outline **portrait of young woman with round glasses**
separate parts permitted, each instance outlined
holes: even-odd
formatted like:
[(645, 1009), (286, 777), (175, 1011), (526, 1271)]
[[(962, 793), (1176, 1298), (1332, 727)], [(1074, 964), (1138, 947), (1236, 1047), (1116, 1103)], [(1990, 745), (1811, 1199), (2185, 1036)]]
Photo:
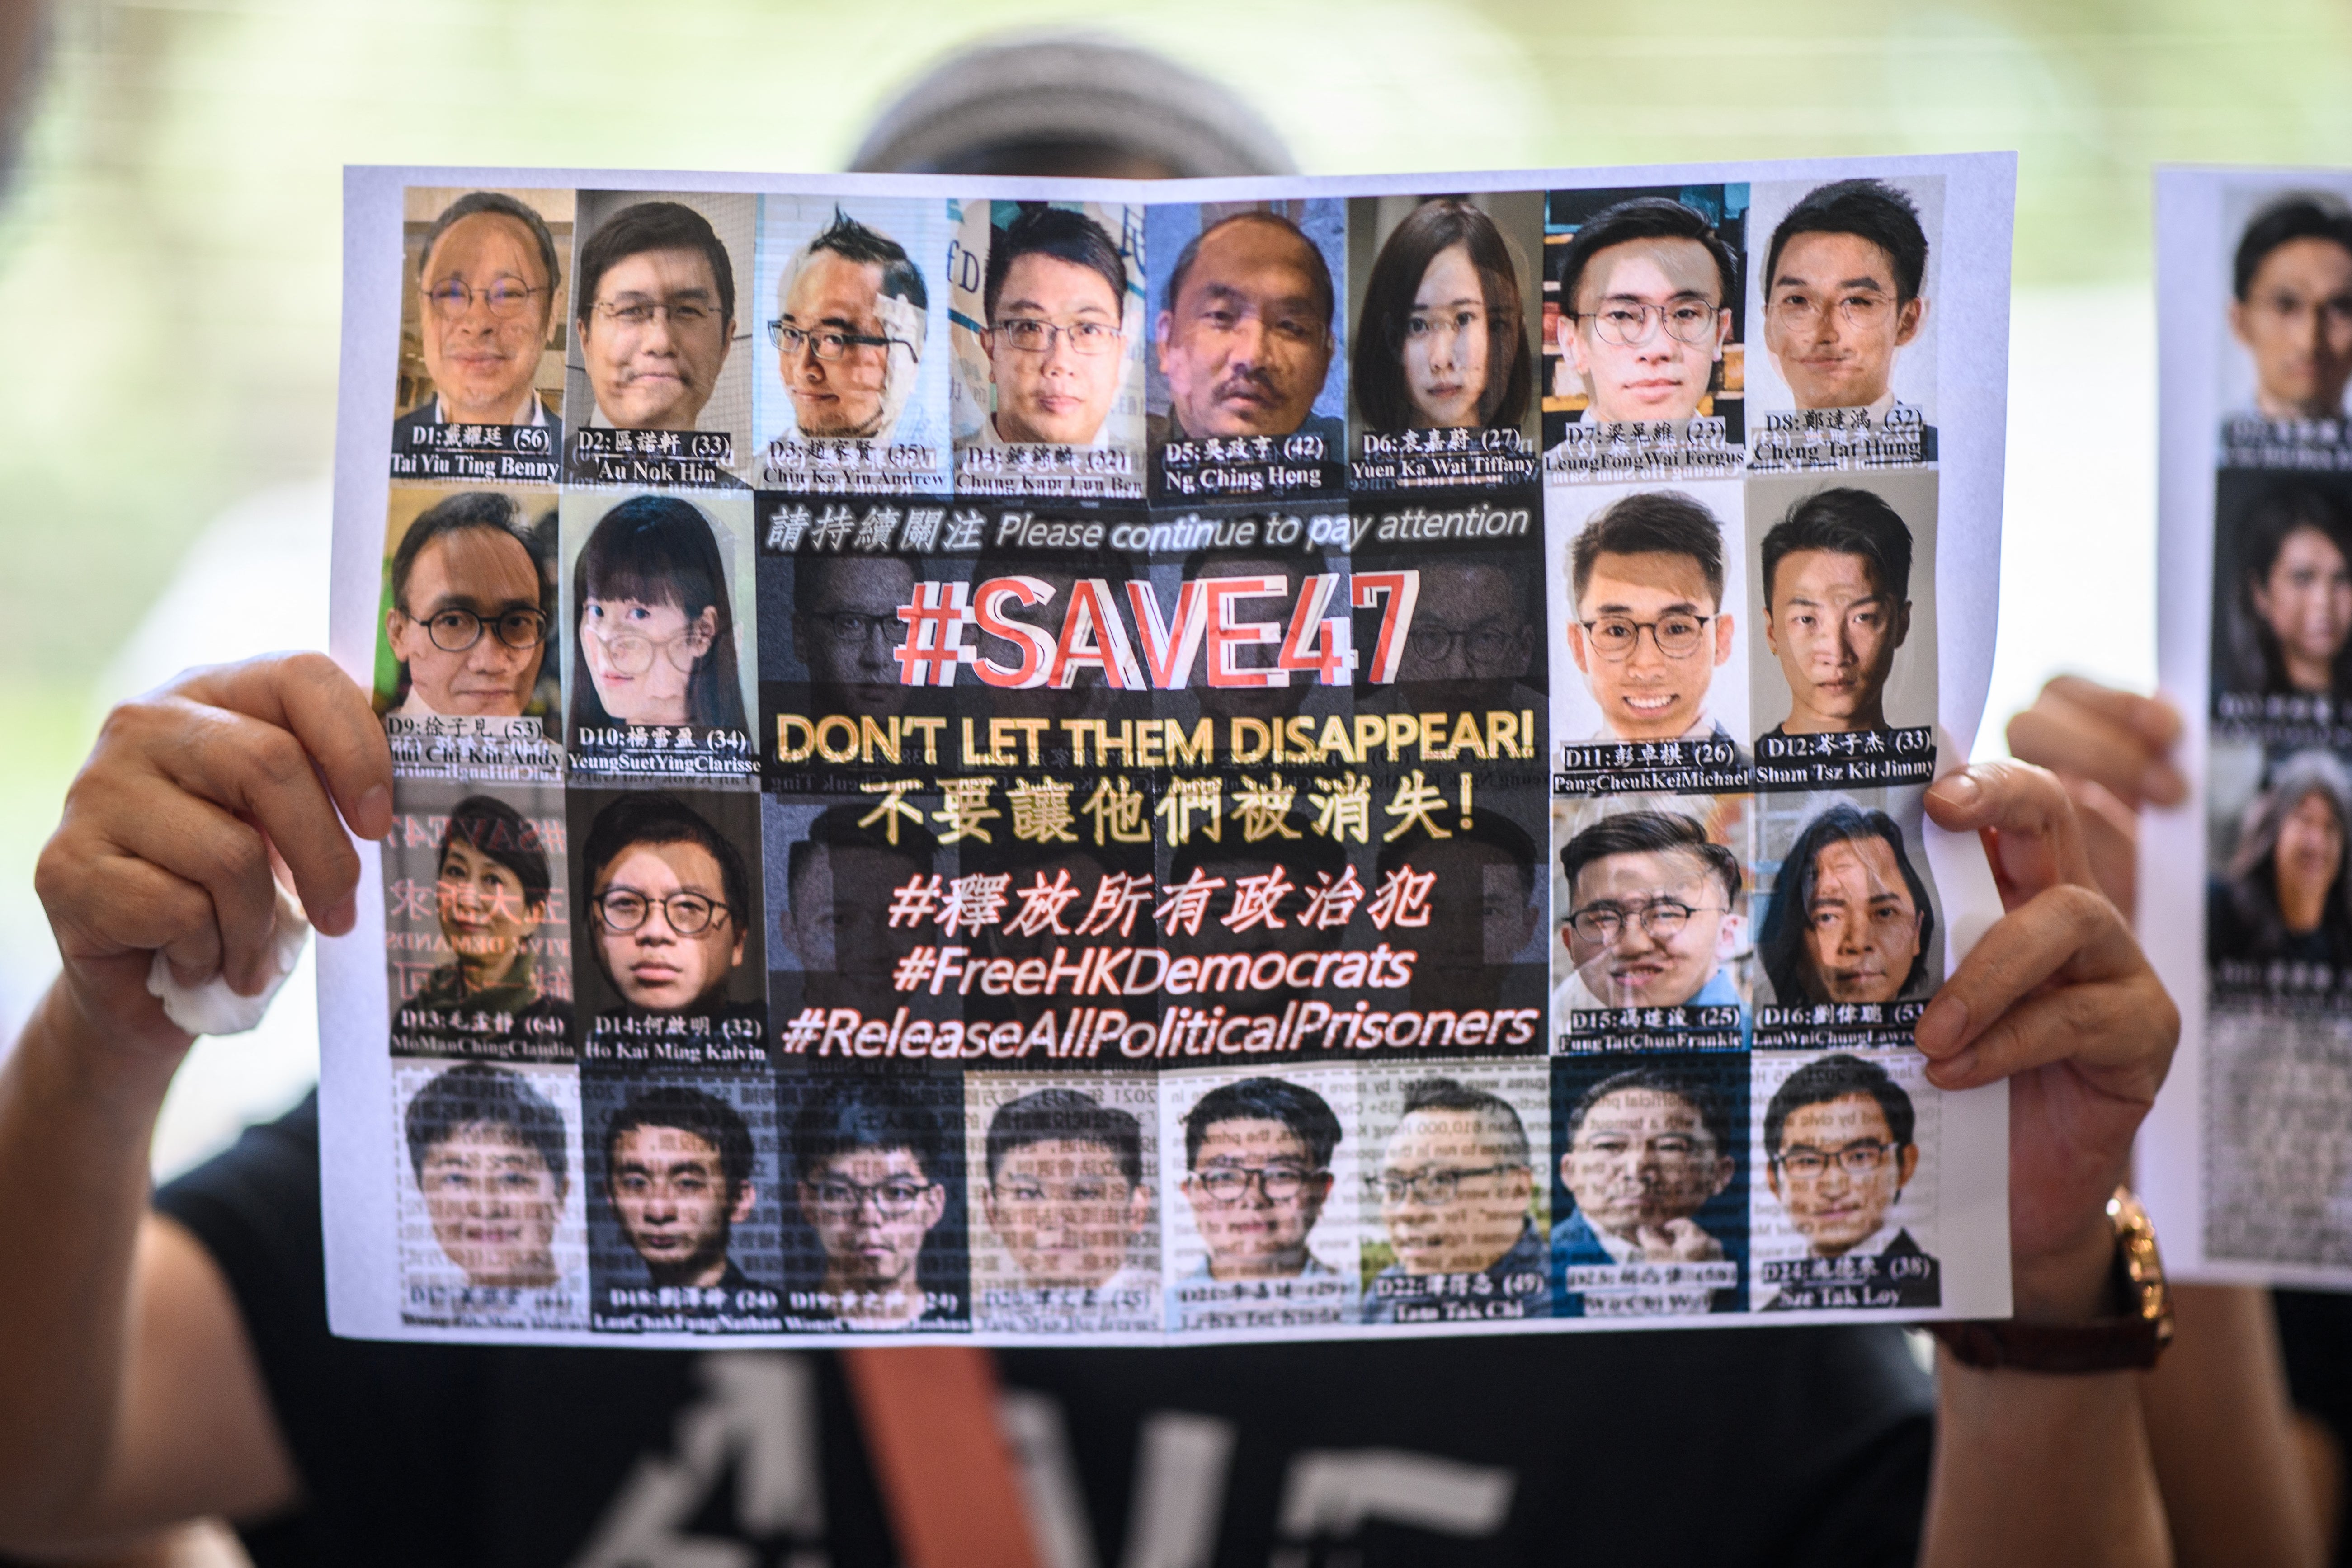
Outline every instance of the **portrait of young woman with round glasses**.
[(504, 491), (468, 489), (436, 499), (397, 534), (388, 566), (384, 629), (389, 679), (379, 679), (378, 704), (385, 713), (409, 718), (519, 716), (541, 707), (548, 695), (540, 691), (552, 597), (552, 580), (541, 563), (541, 530), (525, 521), (523, 503)]
[(1390, 232), (1372, 265), (1363, 298), (1352, 350), (1351, 386), (1361, 430), (1384, 436), (1410, 429), (1478, 429), (1518, 426), (1525, 416), (1535, 379), (1535, 356), (1528, 338), (1520, 261), (1493, 216), (1469, 198), (1448, 196), (1421, 202)]
[(743, 732), (746, 720), (729, 576), (711, 519), (698, 507), (677, 497), (640, 494), (611, 509), (591, 531), (573, 568), (572, 603), (576, 637), (572, 666), (571, 723), (576, 747), (583, 734), (620, 726), (685, 726)]
[(431, 445), (436, 428), (450, 424), (537, 427), (548, 433), (542, 450), (552, 454), (562, 447), (562, 421), (534, 387), (544, 352), (550, 342), (561, 280), (558, 239), (538, 207), (508, 193), (476, 191), (464, 194), (445, 206), (425, 228), (417, 252), (413, 319), (424, 386), (418, 386), (417, 362), (404, 361), (404, 405), (419, 391), (426, 394), (395, 422), (394, 452)]

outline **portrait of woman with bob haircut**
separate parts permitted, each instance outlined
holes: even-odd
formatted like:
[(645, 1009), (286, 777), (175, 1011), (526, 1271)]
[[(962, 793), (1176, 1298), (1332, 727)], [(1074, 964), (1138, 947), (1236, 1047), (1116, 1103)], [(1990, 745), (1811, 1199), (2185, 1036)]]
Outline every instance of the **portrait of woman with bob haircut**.
[(1803, 827), (1782, 862), (1759, 935), (1759, 952), (1779, 1005), (1880, 1003), (1918, 998), (1934, 987), (1927, 957), (1936, 927), (1928, 889), (1912, 862), (1899, 825), (1885, 812), (1841, 802), (1822, 812)]
[(745, 729), (732, 609), (722, 559), (710, 522), (696, 506), (677, 498), (648, 495), (630, 499), (606, 514), (593, 531), (575, 564), (572, 602), (579, 618), (571, 715), (573, 731), (622, 724)]
[(2295, 694), (2352, 696), (2352, 521), (2336, 498), (2313, 484), (2292, 482), (2268, 489), (2248, 509), (2238, 529), (2238, 569), (2232, 625), (2235, 689), (2281, 696)]
[(1534, 384), (1533, 356), (1524, 331), (1527, 312), (1509, 244), (1491, 216), (1466, 199), (1448, 195), (1421, 203), (1388, 237), (1370, 269), (1354, 343), (1351, 384), (1364, 429), (1388, 435), (1409, 429), (1517, 427), (1524, 417)]
[(2309, 751), (2291, 754), (2277, 764), (2267, 787), (2248, 805), (2242, 816), (2236, 847), (2222, 874), (2209, 888), (2209, 960), (2290, 961), (2352, 966), (2352, 897), (2346, 887), (2347, 825), (2352, 822), (2352, 774), (2327, 752)]

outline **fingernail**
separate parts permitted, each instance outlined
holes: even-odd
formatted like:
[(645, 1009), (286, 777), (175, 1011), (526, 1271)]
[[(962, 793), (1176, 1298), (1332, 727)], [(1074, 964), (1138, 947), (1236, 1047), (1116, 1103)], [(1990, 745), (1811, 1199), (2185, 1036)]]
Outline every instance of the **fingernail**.
[(374, 785), (363, 794), (357, 805), (358, 820), (353, 826), (367, 837), (379, 837), (389, 831), (392, 809), (392, 798), (389, 789), (383, 785)]
[(1948, 775), (1935, 784), (1929, 793), (1938, 796), (1941, 802), (1950, 808), (1965, 812), (1974, 808), (1981, 798), (1982, 789), (1969, 773), (1963, 771)]
[(347, 893), (321, 913), (312, 923), (325, 935), (335, 936), (344, 934), (356, 924), (356, 894)]
[(1958, 1046), (1967, 1027), (1969, 1015), (1965, 1002), (1955, 994), (1945, 992), (1935, 997), (1923, 1013), (1915, 1028), (1915, 1043), (1924, 1054), (1934, 1058)]
[(2140, 793), (2145, 799), (2162, 805), (2175, 805), (2186, 795), (2186, 784), (2180, 774), (2168, 763), (2150, 763), (2144, 771), (2140, 784)]
[(1942, 1062), (1930, 1063), (1926, 1075), (1939, 1088), (1953, 1089), (1970, 1087), (1978, 1068), (1979, 1057), (1976, 1048), (1970, 1047)]

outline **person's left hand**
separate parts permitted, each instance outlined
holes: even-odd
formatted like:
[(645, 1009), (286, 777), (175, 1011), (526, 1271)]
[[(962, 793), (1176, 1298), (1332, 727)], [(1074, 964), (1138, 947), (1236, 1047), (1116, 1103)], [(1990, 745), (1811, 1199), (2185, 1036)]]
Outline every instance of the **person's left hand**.
[(1978, 942), (1923, 1013), (1916, 1036), (1937, 1087), (1957, 1089), (2011, 1080), (2011, 1229), (2016, 1313), (2021, 1319), (2080, 1318), (2100, 1314), (2115, 1245), (2103, 1205), (2125, 1174), (2134, 1136), (2164, 1079), (2179, 1035), (2179, 1014), (2115, 906), (2095, 888), (2075, 812), (2058, 779), (2040, 768), (1999, 762), (1971, 766), (1937, 781), (1925, 795), (1929, 817), (1946, 829), (1979, 832), (2007, 913)]

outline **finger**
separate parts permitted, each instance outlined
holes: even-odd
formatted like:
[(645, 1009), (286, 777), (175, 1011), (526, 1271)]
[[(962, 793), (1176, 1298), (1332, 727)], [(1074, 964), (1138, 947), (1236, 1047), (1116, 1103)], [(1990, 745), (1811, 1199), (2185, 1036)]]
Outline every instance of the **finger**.
[(2161, 1083), (2179, 1035), (2179, 1013), (2151, 973), (2142, 971), (2116, 980), (2060, 986), (2026, 999), (1993, 1023), (1970, 1046), (1953, 1056), (1928, 1063), (1927, 1076), (1938, 1088), (1954, 1090), (1977, 1087), (2053, 1063), (2069, 1062), (2094, 1088), (2141, 1100), (2151, 1100)]
[(1925, 795), (1927, 815), (1940, 826), (1955, 831), (1975, 830), (1987, 838), (1993, 873), (2006, 907), (2012, 909), (2047, 888), (2064, 882), (2094, 886), (2094, 878), (2072, 803), (2054, 776), (2043, 769), (2015, 762), (1976, 763), (1937, 780)]
[(87, 865), (79, 874), (78, 902), (61, 920), (60, 946), (74, 959), (93, 959), (163, 950), (182, 981), (197, 984), (219, 972), (221, 949), (210, 894), (203, 888), (142, 858), (113, 853)]
[(2033, 706), (2014, 715), (2006, 728), (2010, 749), (2018, 759), (2069, 774), (2093, 778), (2136, 806), (2145, 799), (2170, 805), (2182, 796), (2186, 784), (2166, 756), (2166, 748), (2150, 742), (2143, 731), (2091, 708), (2046, 693)]
[(315, 652), (268, 656), (201, 671), (187, 683), (187, 695), (289, 731), (316, 763), (342, 817), (362, 839), (381, 838), (390, 829), (392, 814), (392, 763), (383, 727), (362, 688), (328, 657)]
[[(360, 872), (358, 858), (309, 753), (289, 731), (223, 708), (188, 706), (183, 744), (155, 759), (169, 778), (187, 791), (253, 822), (283, 859), (315, 924), (330, 934), (338, 934), (352, 923), (352, 902)], [(231, 952), (238, 950), (235, 933), (230, 932)]]
[(207, 800), (160, 792), (147, 808), (117, 823), (116, 840), (121, 850), (202, 889), (211, 904), (211, 922), (218, 931), (215, 967), (240, 994), (253, 994), (266, 984), (274, 963), (271, 942), (276, 910), (276, 890), (266, 844), (252, 826)]
[(2184, 727), (2179, 710), (2162, 693), (2144, 696), (2077, 676), (2061, 674), (2045, 684), (2044, 691), (2135, 730), (2158, 749), (2168, 748), (2179, 741)]
[(2096, 885), (2130, 920), (2136, 908), (2137, 815), (2102, 785), (2089, 779), (2062, 775), (2062, 782), (2076, 809), (2077, 820)]
[(2067, 884), (2047, 889), (1990, 927), (1930, 1001), (1915, 1029), (1915, 1043), (1930, 1058), (1948, 1058), (1968, 1046), (2013, 1005), (2063, 970), (2081, 982), (2112, 979), (2146, 967), (2115, 909), (2104, 897), (2087, 887)]

